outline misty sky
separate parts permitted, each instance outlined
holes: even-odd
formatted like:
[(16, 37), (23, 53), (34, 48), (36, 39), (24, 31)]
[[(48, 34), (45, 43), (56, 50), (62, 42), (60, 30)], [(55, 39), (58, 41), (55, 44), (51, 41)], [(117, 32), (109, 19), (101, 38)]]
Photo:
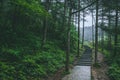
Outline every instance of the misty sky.
[[(90, 15), (86, 15), (85, 19), (86, 19), (85, 23), (85, 27), (93, 26), (92, 25), (92, 18), (91, 13)], [(80, 27), (83, 27), (83, 21), (81, 19)], [(75, 22), (76, 28), (78, 26), (77, 22), (76, 24)]]

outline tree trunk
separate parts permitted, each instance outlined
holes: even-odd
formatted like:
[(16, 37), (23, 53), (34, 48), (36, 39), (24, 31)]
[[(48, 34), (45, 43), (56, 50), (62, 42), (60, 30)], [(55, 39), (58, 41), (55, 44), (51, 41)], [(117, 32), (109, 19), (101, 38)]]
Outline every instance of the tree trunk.
[(94, 20), (93, 9), (92, 11), (92, 37), (93, 49), (94, 47)]
[(98, 46), (98, 0), (96, 0), (96, 22), (95, 35), (95, 63), (97, 63), (97, 58)]
[[(102, 29), (102, 33), (101, 40), (102, 38), (101, 45), (102, 48), (101, 49), (103, 54), (104, 48), (104, 31)], [(104, 21), (103, 8), (103, 4), (102, 6), (102, 28), (104, 25)]]
[[(47, 21), (47, 17), (46, 16), (43, 22), (43, 38), (41, 46), (43, 48), (46, 42), (47, 34), (47, 29), (48, 25)], [(50, 0), (45, 0), (45, 4), (46, 2), (45, 7), (48, 12), (50, 5)]]
[(66, 72), (69, 72), (69, 62), (70, 50), (70, 29), (71, 23), (71, 19), (72, 13), (71, 15), (72, 11), (72, 8), (70, 6), (69, 15), (68, 24), (67, 37), (67, 46), (66, 59)]
[(101, 49), (103, 54), (104, 48), (104, 31), (102, 29), (102, 34), (101, 38), (102, 38), (101, 44), (102, 48)]
[(66, 15), (67, 5), (66, 7), (67, 0), (64, 0), (64, 11), (63, 15), (64, 13), (62, 25), (63, 27), (65, 25), (65, 21)]
[(115, 32), (114, 45), (114, 57), (116, 57), (117, 53), (117, 48), (118, 44), (117, 46), (118, 40), (118, 9), (116, 7), (116, 13), (115, 26), (115, 31), (117, 32)]
[(82, 37), (82, 47), (83, 49), (84, 41), (84, 26), (85, 28), (84, 24), (85, 20), (84, 21), (85, 14), (83, 9), (83, 26)]
[[(108, 33), (108, 47), (110, 51), (111, 49), (111, 33)], [(110, 10), (109, 10), (108, 22), (108, 26), (111, 30), (111, 17)]]
[(43, 38), (41, 47), (43, 48), (46, 42), (47, 32), (47, 19), (46, 16), (43, 22), (43, 31), (44, 29), (43, 34)]
[[(78, 56), (77, 54), (78, 58), (80, 54), (80, 12), (78, 12)], [(78, 0), (78, 11), (80, 7), (80, 0)]]

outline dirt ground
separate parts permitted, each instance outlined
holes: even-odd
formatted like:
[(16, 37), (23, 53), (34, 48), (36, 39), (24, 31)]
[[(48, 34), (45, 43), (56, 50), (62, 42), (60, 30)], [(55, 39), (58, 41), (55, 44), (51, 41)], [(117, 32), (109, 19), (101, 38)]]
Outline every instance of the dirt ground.
[(104, 61), (104, 55), (99, 52), (98, 55), (98, 61), (100, 64), (100, 68), (96, 68), (92, 66), (92, 72), (93, 80), (110, 80), (108, 76), (107, 75), (108, 66), (107, 65)]

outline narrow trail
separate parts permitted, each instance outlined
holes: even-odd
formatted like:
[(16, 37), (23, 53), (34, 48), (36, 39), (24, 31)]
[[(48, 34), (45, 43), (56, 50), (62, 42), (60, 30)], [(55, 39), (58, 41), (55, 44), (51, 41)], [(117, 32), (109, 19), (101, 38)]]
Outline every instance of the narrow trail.
[(80, 60), (79, 59), (77, 63), (71, 71), (69, 75), (65, 76), (62, 80), (91, 80), (91, 65), (92, 61), (91, 57), (92, 55), (92, 51), (89, 47), (85, 46), (83, 47), (85, 47), (85, 51), (81, 57)]

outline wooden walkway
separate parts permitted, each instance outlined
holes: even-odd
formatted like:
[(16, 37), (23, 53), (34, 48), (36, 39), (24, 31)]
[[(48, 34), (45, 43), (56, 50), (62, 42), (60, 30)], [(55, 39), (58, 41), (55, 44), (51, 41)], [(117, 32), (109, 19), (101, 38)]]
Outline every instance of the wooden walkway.
[(91, 60), (92, 55), (92, 51), (89, 47), (85, 46), (85, 51), (81, 58), (80, 59), (77, 63), (75, 67), (71, 70), (71, 74), (68, 75), (63, 78), (62, 80), (91, 80), (91, 68), (92, 58)]

